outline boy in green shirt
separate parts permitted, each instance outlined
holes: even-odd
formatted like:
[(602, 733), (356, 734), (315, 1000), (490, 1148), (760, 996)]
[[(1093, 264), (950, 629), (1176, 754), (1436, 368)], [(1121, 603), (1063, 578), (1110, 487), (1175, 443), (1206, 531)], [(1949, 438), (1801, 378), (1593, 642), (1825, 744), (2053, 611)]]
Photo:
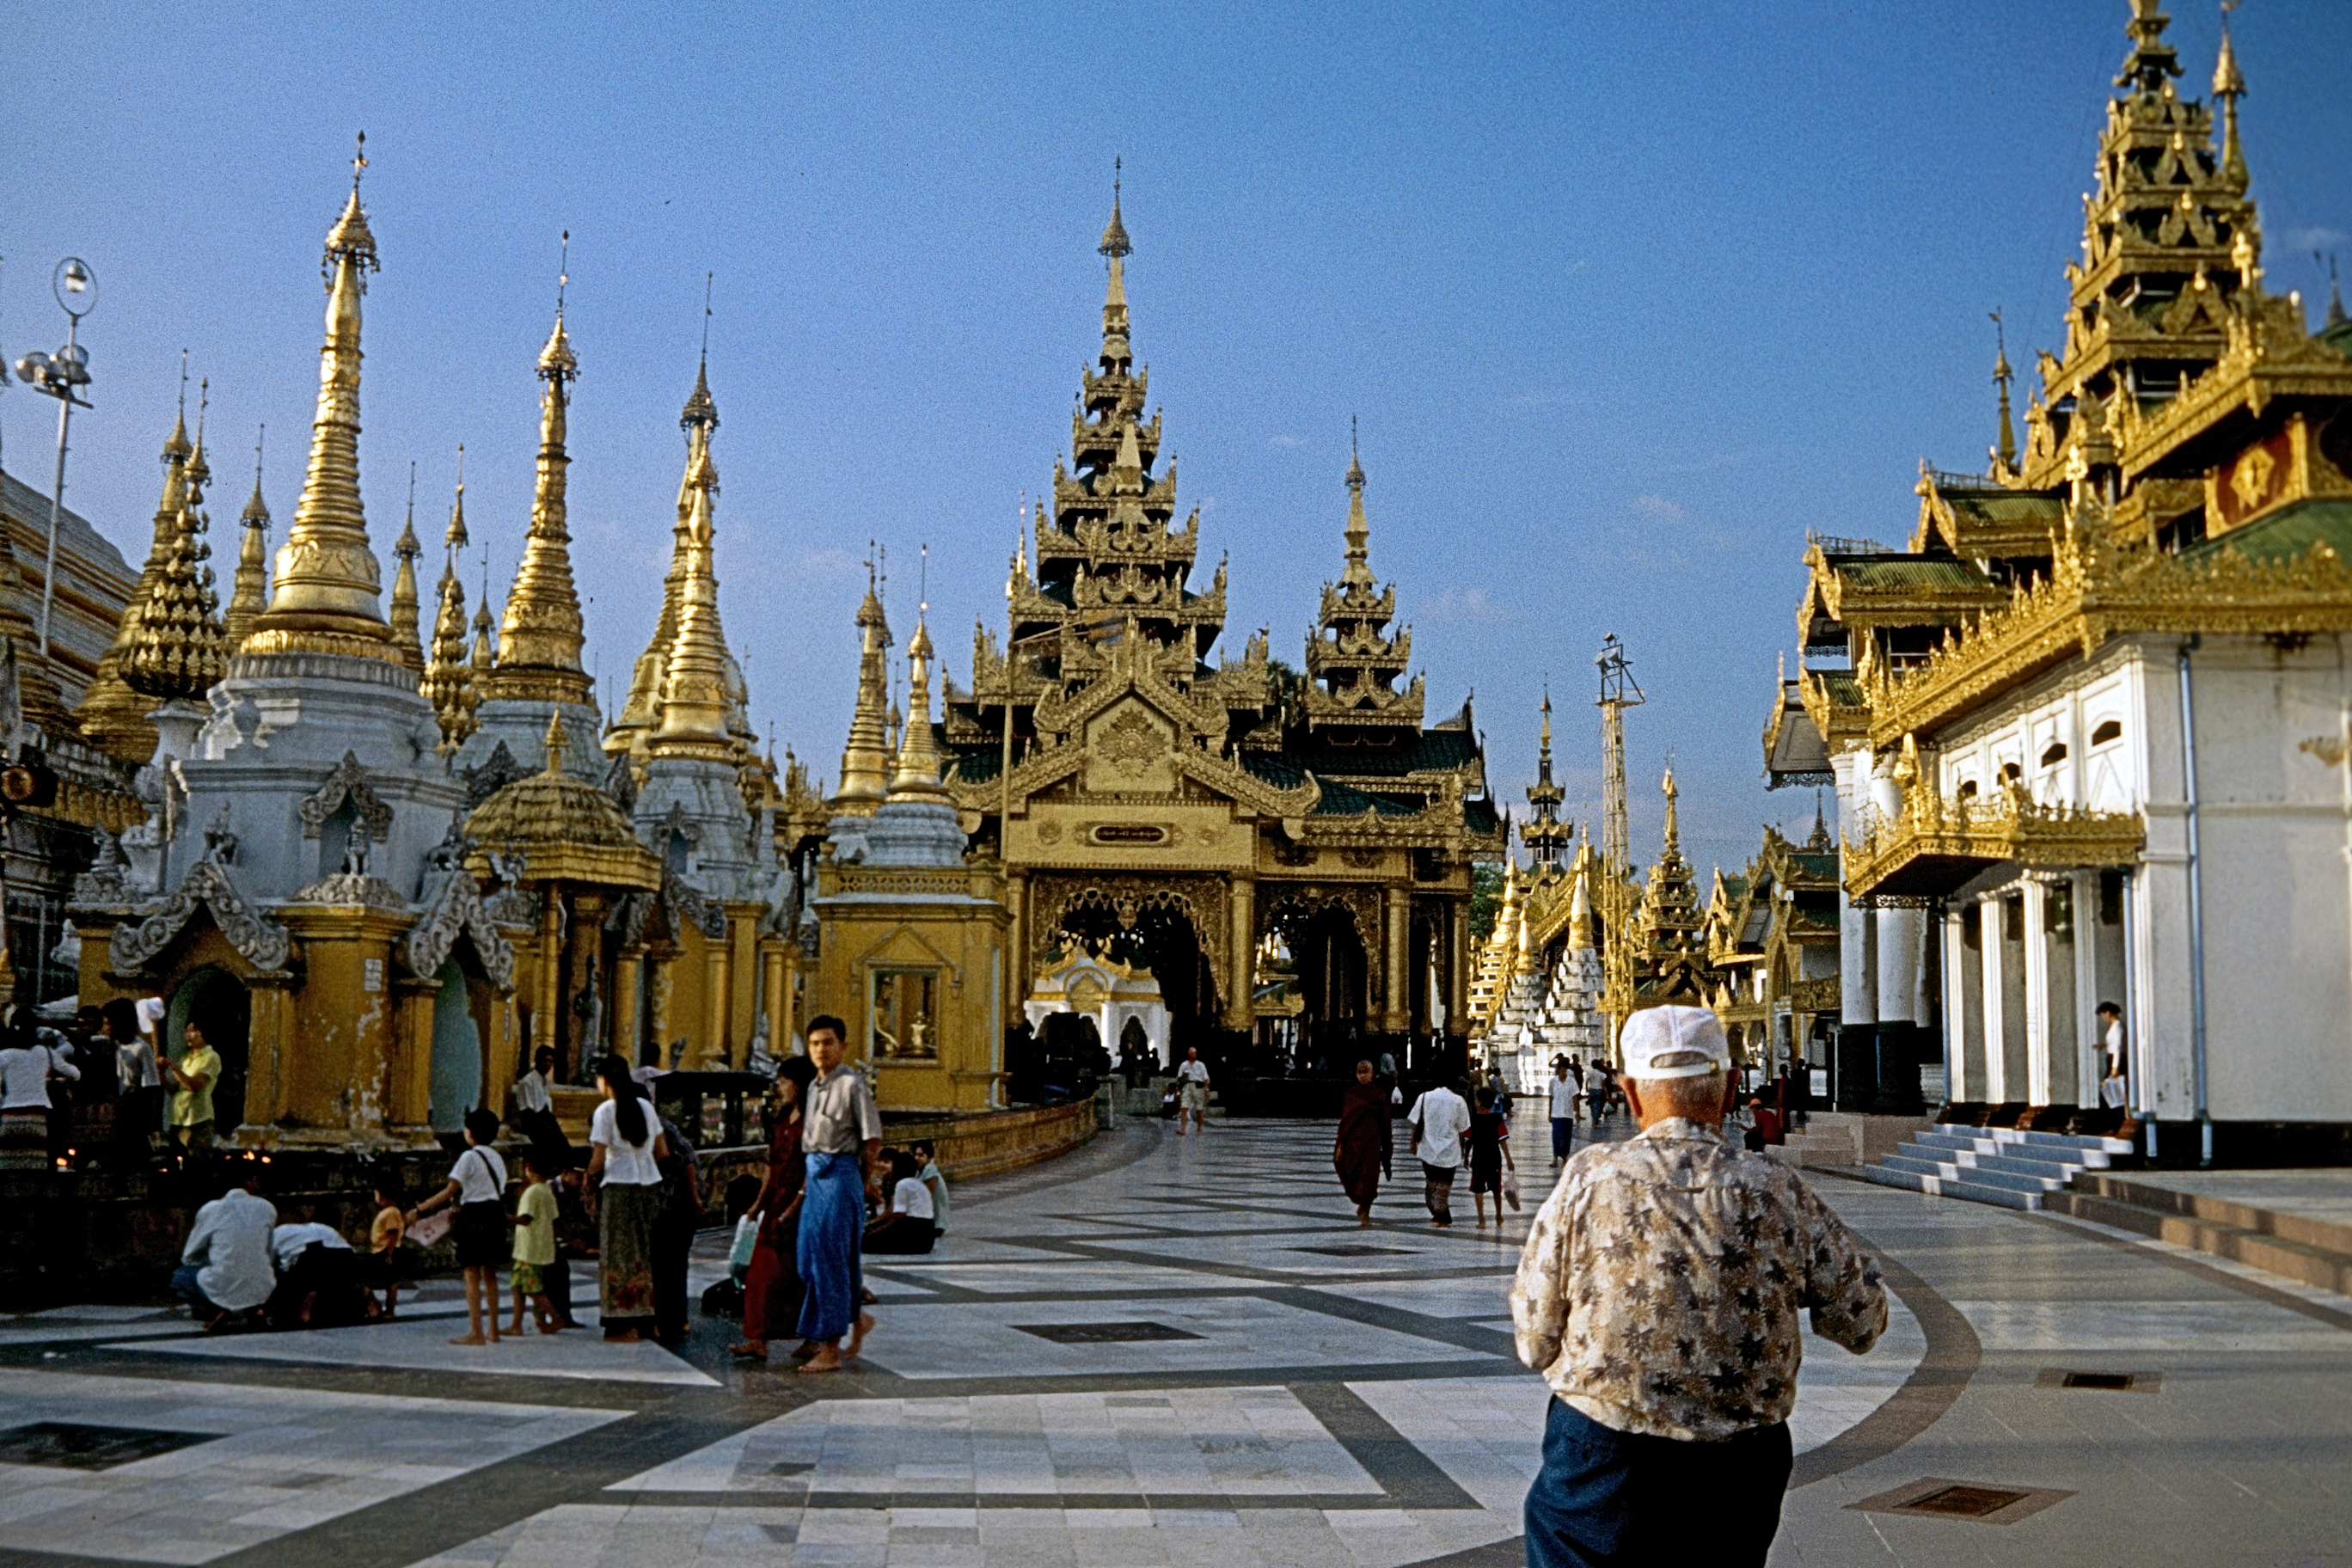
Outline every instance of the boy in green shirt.
[(547, 1270), (566, 1266), (558, 1259), (555, 1229), (559, 1205), (540, 1163), (530, 1152), (518, 1158), (527, 1182), (511, 1219), (515, 1228), (512, 1248), (513, 1321), (507, 1332), (519, 1336), (523, 1331), (524, 1302), (529, 1301), (541, 1333), (558, 1334), (562, 1325), (551, 1310), (545, 1282)]

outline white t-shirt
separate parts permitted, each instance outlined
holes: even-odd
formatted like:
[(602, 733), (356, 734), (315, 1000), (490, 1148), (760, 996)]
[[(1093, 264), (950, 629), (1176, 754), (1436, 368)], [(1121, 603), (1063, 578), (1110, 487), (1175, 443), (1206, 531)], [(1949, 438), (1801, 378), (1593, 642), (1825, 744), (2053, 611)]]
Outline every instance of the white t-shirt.
[(2119, 1018), (2106, 1028), (2104, 1041), (2107, 1069), (2110, 1075), (2123, 1072), (2126, 1068), (2126, 1043), (2124, 1026)]
[(51, 1105), (47, 1087), (51, 1076), (79, 1080), (80, 1071), (65, 1055), (37, 1046), (0, 1050), (0, 1109), (47, 1108)]
[(552, 1107), (548, 1081), (535, 1069), (520, 1078), (514, 1085), (513, 1099), (517, 1112), (548, 1111)]
[(144, 1037), (134, 1036), (130, 1041), (117, 1043), (117, 1063), (120, 1086), (124, 1092), (158, 1087), (162, 1081), (152, 1045)]
[(271, 1234), (270, 1245), (278, 1272), (290, 1270), (311, 1245), (321, 1245), (332, 1249), (352, 1250), (349, 1241), (332, 1227), (319, 1222), (280, 1224)]
[(1462, 1137), (1470, 1127), (1470, 1114), (1465, 1101), (1458, 1095), (1442, 1086), (1424, 1092), (1414, 1104), (1407, 1119), (1422, 1131), (1416, 1156), (1424, 1164), (1444, 1168), (1458, 1167), (1462, 1158)]
[(1553, 1120), (1573, 1120), (1576, 1115), (1577, 1102), (1580, 1095), (1580, 1087), (1571, 1076), (1559, 1076), (1549, 1083), (1549, 1114)]
[(500, 1200), (508, 1176), (502, 1160), (494, 1149), (471, 1144), (459, 1157), (449, 1172), (449, 1178), (459, 1184), (459, 1204)]
[(1205, 1085), (1209, 1080), (1209, 1071), (1205, 1064), (1196, 1059), (1188, 1059), (1177, 1067), (1174, 1077), (1181, 1082), (1192, 1082)]
[(935, 1220), (935, 1208), (932, 1196), (929, 1189), (919, 1178), (909, 1177), (899, 1180), (893, 1190), (890, 1211), (926, 1220)]
[(633, 1146), (623, 1139), (618, 1126), (616, 1102), (605, 1100), (595, 1108), (590, 1126), (590, 1142), (605, 1148), (605, 1159), (602, 1177), (602, 1184), (658, 1185), (661, 1178), (652, 1144), (659, 1132), (659, 1122), (650, 1104), (640, 1101), (646, 1119), (645, 1141)]

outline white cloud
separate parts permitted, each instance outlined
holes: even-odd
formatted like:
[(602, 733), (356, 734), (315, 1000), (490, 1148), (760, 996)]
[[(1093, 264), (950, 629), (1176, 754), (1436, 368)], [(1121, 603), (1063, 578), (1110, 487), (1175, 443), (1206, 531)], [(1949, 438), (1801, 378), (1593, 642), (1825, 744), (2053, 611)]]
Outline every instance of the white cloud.
[(1681, 521), (1685, 514), (1681, 507), (1657, 494), (1643, 494), (1631, 502), (1631, 510), (1637, 514), (1656, 521), (1673, 522)]
[(2273, 239), (2272, 246), (2296, 252), (2326, 251), (2345, 246), (2352, 237), (2340, 230), (2325, 226), (2313, 226), (2289, 230)]
[(1490, 621), (1508, 618), (1510, 612), (1491, 601), (1485, 588), (1475, 586), (1459, 590), (1449, 588), (1425, 602), (1422, 616), (1430, 621)]
[(1269, 437), (1267, 444), (1270, 447), (1282, 448), (1294, 448), (1303, 447), (1307, 444), (1304, 438), (1293, 436), (1278, 435)]
[(802, 554), (796, 563), (796, 574), (804, 580), (815, 582), (833, 582), (852, 580), (864, 573), (864, 562), (845, 550), (828, 549)]

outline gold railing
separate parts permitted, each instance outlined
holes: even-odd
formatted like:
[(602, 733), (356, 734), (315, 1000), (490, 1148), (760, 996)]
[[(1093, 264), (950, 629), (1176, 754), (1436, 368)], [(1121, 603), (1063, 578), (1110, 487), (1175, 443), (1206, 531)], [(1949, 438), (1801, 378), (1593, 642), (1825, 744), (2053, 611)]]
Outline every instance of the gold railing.
[(1875, 822), (1861, 839), (1845, 839), (1843, 859), (1846, 889), (1853, 897), (1948, 893), (1987, 865), (2007, 862), (2046, 868), (2105, 867), (2135, 864), (2147, 837), (2144, 817), (2137, 812), (2104, 812), (2034, 802), (2013, 782), (1993, 797), (1943, 797), (1923, 778), (1914, 776), (1905, 786), (1900, 812), (1893, 823)]

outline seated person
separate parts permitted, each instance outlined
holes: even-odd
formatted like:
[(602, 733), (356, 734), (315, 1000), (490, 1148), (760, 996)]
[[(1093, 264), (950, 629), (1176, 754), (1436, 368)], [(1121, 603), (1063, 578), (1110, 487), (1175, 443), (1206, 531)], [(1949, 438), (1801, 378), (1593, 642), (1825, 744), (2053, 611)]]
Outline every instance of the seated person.
[(362, 1321), (366, 1314), (366, 1296), (360, 1283), (359, 1257), (348, 1241), (331, 1226), (308, 1217), (299, 1222), (279, 1225), (270, 1232), (269, 1246), (279, 1279), (265, 1310), (272, 1326), (280, 1329), (343, 1326)]
[(863, 1249), (866, 1254), (927, 1255), (931, 1251), (938, 1234), (932, 1194), (919, 1176), (919, 1167), (912, 1155), (903, 1151), (887, 1150), (889, 1201), (886, 1212), (866, 1227)]
[(247, 1161), (225, 1178), (225, 1192), (198, 1210), (172, 1286), (208, 1331), (221, 1331), (267, 1303), (276, 1285), (270, 1241), (277, 1216), (275, 1208), (258, 1195), (262, 1167)]

